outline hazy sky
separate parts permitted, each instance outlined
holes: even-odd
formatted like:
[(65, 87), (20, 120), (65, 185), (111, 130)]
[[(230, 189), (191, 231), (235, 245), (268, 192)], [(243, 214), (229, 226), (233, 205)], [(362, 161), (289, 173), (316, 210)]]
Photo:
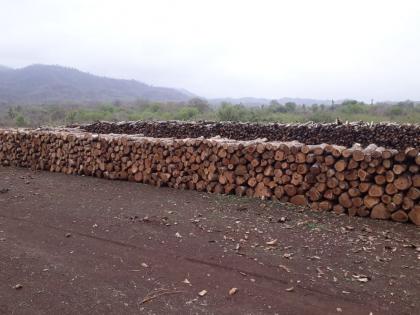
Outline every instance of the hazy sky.
[(420, 99), (420, 0), (384, 0), (294, 0), (286, 1), (182, 0), (116, 1), (94, 0), (0, 0), (0, 64), (16, 67), (37, 63), (66, 65), (97, 74), (122, 78), (132, 78), (155, 85), (183, 88), (206, 97), (230, 96), (234, 97), (251, 96), (273, 98), (286, 97), (307, 97), (325, 99), (355, 98), (366, 100), (379, 100)]

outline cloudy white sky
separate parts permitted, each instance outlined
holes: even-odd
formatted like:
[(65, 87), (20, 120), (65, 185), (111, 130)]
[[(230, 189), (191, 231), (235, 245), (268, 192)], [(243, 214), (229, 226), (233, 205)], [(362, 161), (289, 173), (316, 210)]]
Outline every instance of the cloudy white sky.
[(34, 63), (59, 64), (106, 76), (135, 79), (155, 85), (183, 88), (206, 97), (236, 97), (251, 96), (273, 98), (286, 97), (307, 97), (325, 99), (355, 98), (365, 100), (381, 100), (420, 99), (420, 0), (354, 0), (350, 1), (326, 0), (257, 0), (253, 1), (217, 0), (120, 0), (116, 1), (96, 0), (0, 0), (0, 64), (19, 68)]

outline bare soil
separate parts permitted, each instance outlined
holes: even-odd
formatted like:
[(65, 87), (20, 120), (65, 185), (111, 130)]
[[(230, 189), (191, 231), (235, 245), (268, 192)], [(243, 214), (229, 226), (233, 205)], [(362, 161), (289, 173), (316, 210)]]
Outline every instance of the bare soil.
[(0, 168), (0, 314), (354, 314), (420, 314), (420, 229), (413, 225), (320, 213), (275, 202), (161, 188), (133, 183), (10, 168)]

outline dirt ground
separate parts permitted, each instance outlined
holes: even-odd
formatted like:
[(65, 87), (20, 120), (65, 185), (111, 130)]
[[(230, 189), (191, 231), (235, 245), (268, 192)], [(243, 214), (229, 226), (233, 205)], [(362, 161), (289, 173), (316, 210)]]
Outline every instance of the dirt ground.
[(133, 183), (10, 168), (0, 168), (0, 314), (367, 314), (420, 314), (420, 229), (413, 225), (320, 213), (279, 203), (155, 187)]

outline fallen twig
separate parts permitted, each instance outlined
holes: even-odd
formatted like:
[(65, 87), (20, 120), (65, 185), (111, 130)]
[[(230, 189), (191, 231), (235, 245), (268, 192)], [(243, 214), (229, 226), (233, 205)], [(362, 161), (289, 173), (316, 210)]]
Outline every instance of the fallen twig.
[(181, 293), (186, 292), (184, 291), (166, 291), (164, 292), (160, 292), (156, 294), (150, 296), (146, 296), (139, 304), (141, 305), (150, 301), (158, 297), (165, 295)]

